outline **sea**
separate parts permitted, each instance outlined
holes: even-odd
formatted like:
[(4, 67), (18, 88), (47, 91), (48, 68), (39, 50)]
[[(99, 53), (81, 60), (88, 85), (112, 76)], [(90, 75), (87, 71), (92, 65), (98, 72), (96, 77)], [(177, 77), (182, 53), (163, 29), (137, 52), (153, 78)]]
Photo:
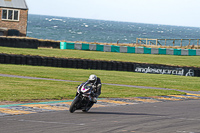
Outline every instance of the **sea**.
[[(63, 17), (53, 16), (37, 15), (29, 14), (28, 19), (27, 36), (40, 39), (44, 39), (64, 41), (82, 41), (86, 42), (109, 43), (124, 43), (129, 44), (136, 43), (136, 38), (141, 38), (164, 39), (200, 39), (200, 27), (193, 27), (175, 26), (169, 25), (151, 24), (139, 23), (129, 22), (113, 21), (99, 20), (89, 19), (77, 18)], [(188, 40), (182, 42), (184, 46), (189, 44)], [(192, 44), (197, 44), (197, 40), (194, 40), (189, 43)], [(172, 41), (168, 41), (166, 45), (172, 45)], [(176, 41), (175, 45), (180, 45), (180, 42)], [(164, 42), (160, 42), (162, 46)]]

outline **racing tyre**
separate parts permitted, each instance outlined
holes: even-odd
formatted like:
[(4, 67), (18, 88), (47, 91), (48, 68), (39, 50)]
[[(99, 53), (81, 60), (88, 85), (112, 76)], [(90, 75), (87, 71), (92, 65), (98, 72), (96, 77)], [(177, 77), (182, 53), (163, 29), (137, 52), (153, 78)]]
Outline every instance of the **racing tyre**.
[(70, 113), (72, 113), (77, 109), (77, 105), (79, 101), (79, 97), (75, 97), (75, 98), (72, 103), (69, 109)]

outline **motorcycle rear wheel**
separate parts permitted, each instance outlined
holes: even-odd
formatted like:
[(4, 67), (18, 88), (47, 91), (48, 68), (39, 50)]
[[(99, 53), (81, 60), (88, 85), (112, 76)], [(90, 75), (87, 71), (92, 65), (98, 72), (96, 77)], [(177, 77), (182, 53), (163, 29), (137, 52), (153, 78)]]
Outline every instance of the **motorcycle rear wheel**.
[(69, 109), (70, 113), (74, 113), (77, 108), (77, 104), (79, 101), (79, 97), (77, 97), (73, 100), (72, 104), (71, 104)]

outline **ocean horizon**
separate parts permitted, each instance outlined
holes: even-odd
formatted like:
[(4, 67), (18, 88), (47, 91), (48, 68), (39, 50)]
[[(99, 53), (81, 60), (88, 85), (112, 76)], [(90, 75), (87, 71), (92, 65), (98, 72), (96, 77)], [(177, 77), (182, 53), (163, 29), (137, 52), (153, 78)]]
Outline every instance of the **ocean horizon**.
[[(200, 27), (175, 26), (171, 25), (151, 24), (141, 23), (127, 22), (117, 21), (103, 20), (87, 19), (79, 18), (63, 17), (57, 16), (39, 15), (29, 14), (28, 19), (27, 36), (36, 38), (40, 39), (44, 39), (64, 41), (84, 41), (88, 42), (111, 43), (136, 43), (136, 38), (140, 38), (163, 39), (200, 39)], [(188, 45), (188, 41), (183, 41), (183, 46)], [(198, 43), (194, 40), (190, 42), (190, 45)], [(167, 42), (167, 45), (171, 45), (173, 42)], [(176, 41), (176, 45), (180, 45), (178, 44), (181, 43)]]

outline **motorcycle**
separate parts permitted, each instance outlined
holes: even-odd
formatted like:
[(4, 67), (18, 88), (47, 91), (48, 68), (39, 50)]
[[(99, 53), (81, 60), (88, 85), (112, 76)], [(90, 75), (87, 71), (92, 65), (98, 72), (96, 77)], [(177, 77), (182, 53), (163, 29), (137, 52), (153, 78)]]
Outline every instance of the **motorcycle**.
[(77, 110), (82, 110), (84, 112), (88, 112), (93, 105), (95, 103), (91, 101), (92, 97), (92, 94), (94, 94), (93, 91), (91, 84), (87, 83), (89, 82), (84, 82), (86, 83), (83, 83), (77, 87), (77, 91), (76, 96), (71, 104), (69, 109), (70, 113), (72, 113), (76, 111)]

